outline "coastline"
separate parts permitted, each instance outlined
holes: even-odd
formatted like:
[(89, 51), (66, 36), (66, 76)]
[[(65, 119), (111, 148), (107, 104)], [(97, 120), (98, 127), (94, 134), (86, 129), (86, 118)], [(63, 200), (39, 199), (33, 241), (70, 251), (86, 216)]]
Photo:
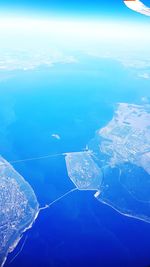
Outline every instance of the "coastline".
[[(30, 212), (28, 216), (31, 214), (32, 216), (28, 218), (27, 222), (21, 225), (20, 229), (16, 229), (18, 230), (12, 235), (12, 241), (10, 237), (10, 239), (5, 250), (2, 252), (2, 256), (4, 253), (4, 256), (2, 258), (2, 262), (0, 265), (0, 267), (3, 267), (5, 264), (7, 260), (8, 254), (14, 251), (15, 247), (16, 248), (20, 241), (24, 233), (32, 227), (39, 214), (40, 210), (39, 208), (39, 204), (37, 200), (37, 198), (34, 191), (31, 186), (14, 168), (14, 167), (1, 156), (0, 155), (0, 160), (2, 168), (5, 166), (7, 172), (11, 171), (11, 174), (13, 174), (13, 177), (17, 183), (20, 189), (20, 191), (24, 193), (28, 202), (30, 203), (28, 203), (30, 210)], [(15, 179), (14, 177), (15, 174)], [(8, 171), (7, 169), (8, 167)], [(22, 181), (22, 185), (21, 183)], [(33, 215), (32, 213), (33, 211)]]

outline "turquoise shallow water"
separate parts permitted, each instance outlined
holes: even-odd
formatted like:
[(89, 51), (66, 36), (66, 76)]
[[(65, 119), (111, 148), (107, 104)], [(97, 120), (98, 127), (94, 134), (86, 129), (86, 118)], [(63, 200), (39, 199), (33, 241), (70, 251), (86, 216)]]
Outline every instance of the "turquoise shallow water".
[[(1, 81), (0, 104), (0, 118), (1, 122), (0, 135), (0, 152), (8, 161), (65, 152), (81, 151), (93, 136), (96, 130), (104, 125), (112, 118), (114, 106), (117, 102), (124, 102), (139, 103), (142, 96), (147, 93), (148, 83), (137, 79), (131, 72), (112, 60), (99, 60), (88, 58), (81, 58), (81, 64), (57, 65), (50, 69), (43, 69), (27, 72), (14, 72), (12, 78)], [(150, 265), (149, 249), (150, 241), (150, 225), (121, 215), (109, 207), (100, 203), (94, 198), (92, 192), (80, 192), (76, 191), (47, 210), (42, 211), (33, 227), (27, 234), (27, 239), (23, 251), (10, 266), (54, 266), (64, 266), (146, 266)], [(64, 155), (52, 158), (13, 164), (16, 169), (32, 186), (41, 206), (45, 205), (74, 187), (67, 174)], [(60, 140), (51, 137), (55, 132), (61, 136)], [(9, 262), (17, 250), (8, 258), (7, 267)], [(141, 85), (145, 87), (141, 93)]]

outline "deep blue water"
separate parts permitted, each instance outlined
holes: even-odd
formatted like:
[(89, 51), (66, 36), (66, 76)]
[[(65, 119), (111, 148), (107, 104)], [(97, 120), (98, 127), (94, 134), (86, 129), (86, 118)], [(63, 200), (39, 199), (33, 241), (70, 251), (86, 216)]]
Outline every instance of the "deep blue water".
[[(137, 79), (131, 71), (124, 68), (119, 64), (110, 60), (99, 60), (87, 58), (82, 58), (81, 63), (73, 65), (56, 65), (50, 69), (43, 69), (27, 72), (14, 72), (11, 78), (0, 83), (0, 118), (1, 122), (0, 135), (0, 151), (3, 157), (8, 161), (65, 152), (81, 151), (94, 135), (95, 131), (106, 124), (112, 117), (115, 103), (122, 102), (139, 103), (142, 96), (147, 94), (149, 86), (148, 82)], [(49, 209), (42, 211), (32, 228), (24, 236), (16, 250), (9, 256), (6, 266), (18, 267), (31, 266), (43, 267), (78, 266), (97, 267), (114, 266), (118, 267), (131, 266), (145, 267), (150, 265), (150, 224), (123, 216), (111, 208), (97, 201), (93, 196), (92, 192), (75, 191)], [(30, 183), (34, 190), (41, 206), (52, 201), (74, 187), (67, 174), (64, 156), (13, 164), (17, 171)], [(27, 234), (27, 239), (23, 250), (10, 266), (9, 262), (18, 251)], [(54, 133), (58, 133), (62, 139), (56, 140), (50, 136)]]

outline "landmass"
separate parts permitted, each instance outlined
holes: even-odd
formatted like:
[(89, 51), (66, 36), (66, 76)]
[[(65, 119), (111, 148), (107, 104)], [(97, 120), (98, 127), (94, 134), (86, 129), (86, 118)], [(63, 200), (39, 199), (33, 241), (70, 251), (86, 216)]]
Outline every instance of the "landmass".
[(150, 174), (150, 162), (150, 105), (141, 106), (143, 105), (136, 105), (125, 103), (119, 103), (116, 110), (112, 120), (107, 124), (107, 126), (97, 131), (97, 135), (101, 138), (104, 138), (105, 140), (99, 144), (101, 153), (111, 156), (110, 160), (110, 164), (113, 166), (119, 163), (129, 162), (137, 165), (144, 168)]
[(33, 190), (29, 184), (25, 180), (4, 158), (0, 156), (0, 266), (3, 266), (7, 258), (8, 253), (13, 251), (16, 246), (21, 238), (23, 233), (24, 232), (31, 227), (33, 223), (37, 217), (39, 212), (39, 205), (36, 197)]
[[(95, 190), (99, 188), (100, 188), (101, 183), (102, 179), (102, 172), (92, 158), (91, 155), (90, 151), (84, 152), (78, 152), (70, 153), (66, 153), (66, 158), (65, 156), (68, 174), (70, 178), (79, 190)], [(80, 178), (79, 176), (80, 173)]]
[(87, 146), (89, 150), (78, 153), (67, 153), (65, 157), (68, 175), (79, 190), (88, 190), (92, 188), (96, 190), (95, 197), (100, 201), (110, 206), (122, 214), (142, 220), (150, 223), (150, 142), (150, 107), (148, 104), (144, 105), (138, 105), (126, 103), (118, 103), (115, 110), (112, 120), (104, 127), (96, 131), (94, 138), (89, 143)]

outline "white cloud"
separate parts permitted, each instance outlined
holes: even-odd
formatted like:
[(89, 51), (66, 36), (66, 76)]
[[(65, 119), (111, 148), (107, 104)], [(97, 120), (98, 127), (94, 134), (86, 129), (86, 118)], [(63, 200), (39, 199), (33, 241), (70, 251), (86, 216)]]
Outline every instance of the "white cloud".
[(124, 49), (124, 47), (122, 47), (122, 50), (115, 51), (115, 49), (107, 50), (106, 52), (102, 51), (98, 51), (98, 50), (94, 52), (93, 51), (87, 52), (87, 55), (97, 58), (101, 59), (103, 58), (110, 59), (114, 60), (118, 62), (126, 68), (131, 70), (134, 76), (145, 79), (150, 79), (150, 52), (145, 50), (141, 48), (139, 48), (139, 50), (141, 49), (141, 53), (137, 51), (135, 52), (134, 50), (130, 49)]
[(144, 72), (146, 73), (139, 73), (138, 76), (140, 78), (146, 79), (150, 79), (150, 73)]
[(150, 54), (149, 50), (150, 44), (149, 23), (133, 23), (119, 20), (117, 21), (99, 21), (89, 20), (85, 21), (77, 20), (50, 20), (19, 18), (4, 18), (0, 17), (0, 35), (1, 39), (0, 46), (0, 70), (28, 70), (38, 68), (41, 66), (50, 67), (56, 64), (68, 64), (77, 63), (78, 61), (75, 55), (77, 52), (101, 58), (101, 57), (110, 58), (116, 60), (127, 67), (139, 70), (147, 68), (150, 68)]
[(76, 58), (72, 56), (66, 55), (62, 53), (54, 51), (47, 51), (46, 53), (34, 51), (33, 50), (29, 51), (22, 51), (18, 50), (20, 51), (13, 51), (10, 53), (2, 53), (0, 56), (0, 71), (8, 70), (6, 71), (23, 70), (25, 71), (29, 70), (33, 70), (41, 67), (48, 67), (48, 68), (52, 67), (56, 64), (74, 64), (78, 62)]

